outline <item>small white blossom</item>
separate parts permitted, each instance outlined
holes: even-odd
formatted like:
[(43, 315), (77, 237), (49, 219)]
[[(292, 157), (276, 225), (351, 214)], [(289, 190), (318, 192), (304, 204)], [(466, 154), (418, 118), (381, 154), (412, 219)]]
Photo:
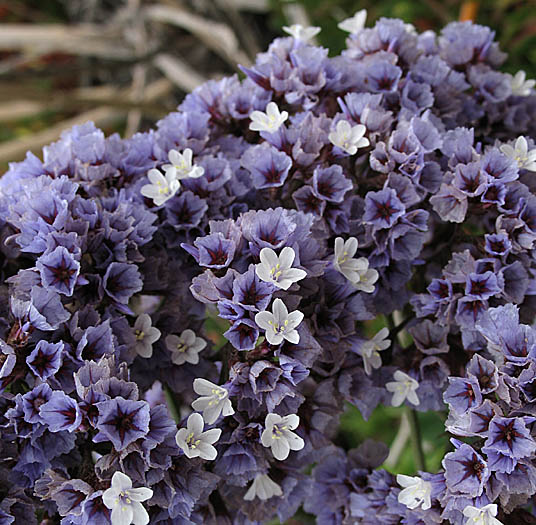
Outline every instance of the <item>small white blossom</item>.
[(342, 21), (337, 26), (342, 30), (352, 34), (355, 34), (361, 31), (365, 26), (367, 15), (367, 9), (362, 9), (354, 14), (353, 16)]
[(165, 177), (158, 169), (150, 169), (147, 175), (150, 182), (150, 184), (143, 185), (140, 191), (142, 195), (153, 200), (154, 204), (158, 206), (162, 205), (168, 200), (174, 196), (180, 187), (180, 183), (175, 176), (171, 173), (166, 172)]
[(522, 96), (529, 96), (532, 90), (536, 84), (536, 80), (531, 79), (527, 80), (525, 71), (520, 70), (511, 79), (511, 89), (513, 95)]
[(153, 352), (152, 345), (160, 338), (161, 334), (160, 330), (151, 326), (151, 319), (149, 315), (143, 312), (136, 320), (133, 328), (136, 341), (134, 348), (138, 355), (145, 358), (150, 358)]
[(185, 329), (180, 336), (174, 334), (166, 336), (165, 342), (166, 346), (172, 354), (172, 361), (174, 364), (181, 365), (186, 362), (193, 364), (197, 364), (199, 361), (199, 352), (205, 348), (207, 344), (205, 340), (199, 337), (190, 329)]
[(194, 178), (198, 178), (204, 174), (204, 168), (196, 165), (192, 163), (192, 157), (193, 153), (190, 148), (186, 148), (182, 154), (176, 150), (169, 151), (168, 156), (170, 163), (162, 166), (162, 169), (168, 174), (174, 175), (176, 179)]
[(377, 280), (379, 275), (377, 271), (369, 268), (369, 262), (365, 257), (353, 258), (358, 248), (358, 242), (356, 238), (352, 237), (344, 241), (342, 237), (338, 237), (335, 241), (333, 266), (339, 272), (357, 288), (362, 291), (369, 293), (373, 293), (374, 289), (373, 285)]
[(269, 344), (276, 345), (282, 343), (284, 339), (294, 344), (299, 343), (299, 334), (296, 329), (303, 319), (304, 314), (298, 310), (289, 313), (287, 308), (281, 299), (277, 298), (273, 301), (272, 312), (266, 311), (258, 312), (255, 316), (255, 321), (258, 326), (266, 331), (266, 338)]
[(379, 352), (385, 350), (390, 346), (391, 342), (389, 339), (386, 339), (389, 334), (389, 330), (384, 327), (370, 340), (364, 342), (360, 348), (360, 353), (363, 359), (365, 372), (369, 376), (372, 369), (376, 369), (380, 367), (382, 363)]
[(300, 450), (304, 447), (304, 443), (303, 439), (293, 432), (299, 425), (299, 416), (292, 414), (283, 417), (274, 413), (270, 413), (266, 416), (265, 423), (265, 429), (261, 436), (261, 443), (266, 447), (271, 447), (273, 456), (278, 460), (283, 461), (288, 457), (290, 450)]
[(328, 136), (330, 142), (350, 155), (354, 155), (358, 149), (368, 146), (370, 144), (368, 138), (364, 137), (367, 128), (363, 124), (359, 124), (352, 126), (350, 122), (341, 119), (337, 124), (335, 131), (331, 131)]
[(251, 122), (248, 129), (255, 131), (262, 131), (273, 132), (277, 131), (280, 127), (288, 118), (288, 112), (284, 111), (280, 112), (279, 108), (275, 102), (269, 102), (265, 109), (266, 113), (257, 110), (253, 111), (250, 115)]
[(463, 515), (468, 518), (465, 524), (468, 525), (504, 525), (499, 520), (494, 517), (498, 514), (497, 504), (488, 504), (483, 507), (479, 508), (472, 506), (466, 506), (463, 511)]
[(399, 503), (403, 504), (408, 508), (412, 510), (420, 507), (424, 510), (431, 509), (431, 494), (432, 486), (430, 482), (425, 481), (418, 477), (414, 477), (398, 474), (396, 479), (398, 484), (403, 488), (398, 495), (398, 499)]
[(300, 24), (296, 24), (289, 26), (283, 26), (283, 30), (288, 34), (292, 36), (296, 40), (306, 42), (310, 40), (316, 36), (320, 32), (321, 28), (319, 27), (305, 27)]
[(146, 487), (136, 488), (132, 488), (132, 481), (128, 476), (118, 471), (114, 473), (111, 482), (111, 486), (103, 492), (102, 497), (103, 502), (106, 507), (111, 510), (111, 521), (112, 525), (129, 525), (133, 523), (136, 525), (145, 525), (149, 523), (149, 516), (146, 510), (141, 503), (151, 498), (153, 494), (152, 490)]
[(516, 139), (514, 146), (510, 144), (504, 144), (500, 146), (500, 150), (508, 157), (514, 159), (517, 163), (520, 169), (525, 169), (529, 171), (536, 172), (536, 149), (528, 150), (528, 143), (524, 136), (521, 136)]
[(234, 414), (234, 410), (228, 396), (228, 391), (224, 388), (213, 383), (203, 378), (195, 378), (193, 385), (194, 391), (201, 396), (192, 403), (193, 409), (203, 413), (203, 419), (208, 424), (212, 424), (222, 415), (225, 417)]
[(303, 270), (292, 267), (295, 257), (295, 251), (290, 247), (283, 247), (279, 257), (273, 249), (265, 247), (260, 252), (260, 263), (255, 266), (256, 275), (263, 281), (272, 283), (277, 287), (286, 290), (294, 283), (306, 277), (307, 273)]
[(394, 374), (395, 382), (389, 382), (385, 385), (387, 390), (393, 393), (392, 405), (396, 407), (401, 405), (404, 401), (406, 399), (414, 405), (419, 405), (420, 401), (416, 393), (417, 388), (419, 387), (419, 383), (408, 375), (398, 369)]
[(244, 500), (251, 501), (257, 497), (263, 501), (267, 500), (274, 496), (282, 496), (282, 491), (280, 486), (269, 478), (267, 474), (261, 474), (256, 476), (252, 484), (244, 496)]
[(203, 432), (204, 426), (203, 417), (197, 413), (192, 413), (187, 420), (187, 428), (183, 428), (179, 429), (176, 435), (176, 440), (177, 444), (183, 451), (188, 458), (200, 457), (202, 459), (213, 460), (217, 457), (217, 452), (213, 444), (217, 442), (222, 432), (220, 428), (211, 429)]

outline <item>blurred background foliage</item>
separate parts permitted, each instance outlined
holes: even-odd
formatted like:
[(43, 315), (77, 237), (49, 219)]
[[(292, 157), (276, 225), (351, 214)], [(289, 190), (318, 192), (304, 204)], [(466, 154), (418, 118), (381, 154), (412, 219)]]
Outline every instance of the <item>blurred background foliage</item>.
[[(297, 23), (322, 26), (318, 41), (335, 55), (343, 48), (346, 36), (336, 25), (359, 9), (368, 9), (368, 27), (381, 17), (397, 17), (414, 24), (418, 31), (439, 30), (450, 21), (470, 19), (493, 28), (503, 50), (510, 54), (504, 69), (512, 73), (523, 68), (529, 78), (536, 78), (536, 0), (484, 0), (479, 2), (455, 0), (80, 0), (0, 0), (0, 171), (5, 171), (8, 161), (20, 160), (28, 149), (39, 155), (42, 146), (57, 139), (62, 130), (91, 119), (107, 133), (117, 132), (124, 136), (150, 128), (159, 119), (175, 108), (185, 94), (204, 81), (238, 72), (236, 63), (246, 65), (276, 37), (282, 35), (281, 26)], [(419, 467), (411, 437), (419, 426), (427, 470), (436, 471), (449, 444), (442, 425), (447, 414), (427, 413), (414, 414), (406, 409), (386, 407), (377, 409), (366, 422), (355, 408), (350, 407), (341, 420), (338, 443), (346, 448), (354, 447), (369, 437), (393, 446), (385, 465), (389, 470), (411, 474)], [(224, 343), (220, 335), (226, 328), (209, 318), (206, 328), (215, 342)], [(371, 337), (386, 321), (380, 321), (365, 328)]]

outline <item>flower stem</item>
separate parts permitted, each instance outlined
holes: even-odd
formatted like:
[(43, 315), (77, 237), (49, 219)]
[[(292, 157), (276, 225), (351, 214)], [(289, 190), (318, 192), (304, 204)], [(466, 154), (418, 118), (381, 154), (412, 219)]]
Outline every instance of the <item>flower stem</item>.
[(171, 416), (176, 423), (180, 423), (180, 417), (175, 400), (174, 394), (168, 385), (164, 385), (164, 394), (169, 411)]
[(416, 464), (418, 469), (423, 471), (426, 470), (425, 459), (424, 453), (422, 445), (422, 439), (419, 421), (418, 416), (416, 411), (408, 407), (407, 413), (411, 430), (412, 441), (414, 450), (414, 456)]

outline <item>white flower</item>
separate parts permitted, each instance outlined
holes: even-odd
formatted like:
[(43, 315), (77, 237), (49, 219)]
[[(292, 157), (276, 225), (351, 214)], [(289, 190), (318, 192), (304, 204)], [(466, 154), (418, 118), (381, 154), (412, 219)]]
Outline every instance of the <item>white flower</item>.
[(257, 110), (252, 112), (250, 115), (251, 122), (248, 129), (255, 131), (262, 131), (273, 132), (277, 131), (280, 127), (288, 118), (288, 112), (284, 111), (280, 112), (276, 102), (270, 102), (266, 107), (266, 113)]
[(193, 153), (190, 148), (186, 148), (182, 154), (176, 150), (169, 151), (168, 156), (170, 163), (162, 166), (163, 170), (168, 174), (174, 175), (176, 179), (197, 178), (204, 174), (204, 168), (196, 165), (192, 163), (192, 157)]
[(261, 441), (264, 447), (271, 447), (273, 456), (278, 460), (282, 461), (288, 457), (290, 450), (301, 450), (304, 446), (304, 440), (292, 431), (298, 427), (299, 423), (299, 416), (292, 414), (283, 417), (274, 413), (270, 413), (266, 416), (265, 423), (265, 429), (261, 436)]
[(468, 525), (503, 525), (496, 517), (498, 510), (496, 504), (488, 504), (483, 507), (479, 508), (472, 506), (466, 506), (463, 511), (463, 515), (468, 518), (465, 524)]
[(136, 525), (145, 525), (149, 523), (149, 515), (141, 503), (142, 502), (151, 498), (153, 494), (152, 490), (146, 487), (138, 488), (132, 488), (132, 481), (128, 476), (118, 471), (114, 473), (111, 482), (111, 486), (103, 492), (102, 497), (103, 502), (106, 507), (111, 510), (111, 521), (112, 525), (129, 525), (133, 523)]
[(379, 273), (374, 269), (368, 268), (369, 263), (367, 259), (363, 258), (366, 263), (367, 268), (364, 272), (360, 272), (360, 281), (352, 283), (357, 289), (366, 293), (372, 293), (374, 290), (374, 283), (379, 279)]
[(158, 169), (150, 169), (147, 175), (151, 184), (143, 185), (140, 191), (142, 195), (153, 200), (155, 205), (160, 206), (168, 200), (173, 197), (180, 187), (180, 183), (173, 174), (166, 172), (165, 177)]
[(187, 428), (183, 428), (179, 429), (176, 435), (176, 440), (177, 444), (183, 451), (188, 458), (200, 457), (201, 459), (214, 460), (217, 455), (217, 451), (212, 445), (217, 442), (221, 434), (221, 429), (215, 428), (203, 432), (204, 426), (203, 417), (197, 413), (192, 413), (187, 420)]
[(385, 338), (389, 335), (389, 330), (384, 327), (370, 340), (363, 343), (360, 348), (360, 353), (364, 362), (364, 368), (367, 375), (370, 375), (372, 369), (376, 369), (380, 367), (382, 363), (379, 352), (386, 349), (390, 346), (391, 342), (390, 340)]
[(513, 95), (522, 96), (530, 96), (532, 88), (536, 85), (536, 80), (530, 79), (526, 81), (526, 74), (524, 70), (520, 70), (511, 79), (511, 89)]
[(335, 131), (331, 131), (328, 136), (331, 143), (351, 155), (355, 154), (359, 148), (365, 147), (369, 145), (369, 140), (364, 135), (366, 131), (366, 127), (364, 125), (360, 124), (353, 126), (347, 120), (340, 120), (337, 124)]
[(319, 27), (305, 27), (300, 24), (295, 24), (290, 26), (283, 26), (283, 30), (288, 34), (292, 36), (295, 40), (299, 40), (303, 42), (307, 42), (314, 37), (320, 32), (321, 28)]
[(342, 30), (352, 34), (355, 34), (362, 30), (365, 26), (367, 15), (366, 9), (362, 9), (354, 14), (353, 17), (351, 17), (342, 21), (337, 26)]
[(284, 339), (294, 344), (299, 343), (299, 335), (296, 329), (303, 319), (304, 314), (297, 310), (290, 313), (281, 299), (277, 298), (273, 301), (272, 312), (266, 311), (258, 312), (255, 316), (255, 321), (258, 326), (266, 331), (266, 338), (269, 344), (277, 345), (283, 342)]
[(517, 138), (513, 147), (509, 144), (504, 144), (500, 146), (500, 150), (508, 157), (514, 159), (517, 163), (520, 169), (527, 169), (525, 170), (536, 172), (536, 149), (528, 150), (528, 143), (524, 136), (521, 136)]
[(398, 474), (396, 479), (398, 484), (403, 487), (398, 496), (398, 501), (407, 507), (412, 510), (420, 507), (424, 510), (431, 509), (431, 494), (432, 486), (430, 482), (425, 481), (418, 477), (414, 477)]
[(254, 480), (252, 484), (244, 496), (244, 500), (251, 501), (257, 497), (263, 501), (267, 500), (274, 496), (282, 496), (282, 491), (280, 486), (269, 478), (267, 474), (259, 474)]
[(379, 275), (377, 271), (373, 269), (369, 269), (369, 263), (367, 259), (363, 257), (355, 259), (353, 257), (358, 249), (358, 242), (356, 238), (352, 237), (344, 241), (341, 236), (335, 239), (333, 267), (343, 275), (357, 288), (362, 291), (369, 293), (374, 291), (373, 283), (375, 283)]
[(199, 357), (198, 353), (206, 347), (207, 343), (204, 339), (197, 337), (191, 329), (185, 329), (180, 336), (174, 334), (166, 336), (165, 343), (167, 347), (172, 353), (172, 361), (174, 364), (181, 365), (186, 362), (193, 364), (197, 364), (199, 361)]
[(136, 342), (134, 348), (137, 354), (142, 357), (147, 358), (151, 357), (153, 352), (152, 345), (160, 338), (161, 334), (160, 330), (151, 326), (151, 319), (149, 315), (143, 312), (136, 320), (134, 326), (134, 333), (136, 338)]
[(408, 375), (398, 369), (394, 374), (395, 382), (388, 382), (386, 385), (386, 389), (391, 392), (393, 392), (392, 405), (396, 407), (401, 405), (404, 401), (406, 399), (414, 405), (419, 405), (420, 401), (416, 393), (417, 388), (419, 387), (419, 383)]
[(208, 424), (212, 424), (219, 418), (222, 413), (224, 417), (234, 414), (231, 402), (228, 398), (228, 391), (224, 388), (202, 378), (195, 378), (193, 385), (194, 391), (201, 396), (192, 403), (193, 409), (203, 413), (203, 419)]
[(284, 247), (281, 251), (279, 257), (274, 250), (266, 247), (260, 251), (260, 258), (261, 262), (255, 266), (256, 275), (263, 281), (269, 282), (286, 291), (292, 284), (306, 277), (307, 273), (303, 270), (292, 267), (295, 257), (295, 251), (290, 247)]

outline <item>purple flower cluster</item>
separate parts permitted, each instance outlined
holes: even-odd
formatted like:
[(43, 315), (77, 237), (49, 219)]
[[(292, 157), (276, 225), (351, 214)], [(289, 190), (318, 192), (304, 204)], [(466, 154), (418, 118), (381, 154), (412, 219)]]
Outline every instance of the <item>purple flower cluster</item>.
[[(208, 82), (186, 97), (179, 109), (159, 122), (156, 129), (127, 139), (107, 137), (90, 123), (65, 132), (59, 141), (44, 148), (42, 161), (30, 153), (0, 178), (0, 294), (0, 523), (175, 524), (253, 525), (292, 518), (299, 509), (315, 516), (319, 524), (412, 524), (526, 522), (536, 489), (536, 334), (531, 324), (536, 313), (536, 194), (536, 94), (499, 68), (504, 59), (490, 29), (469, 23), (451, 23), (439, 34), (418, 32), (400, 20), (382, 19), (372, 28), (362, 28), (357, 16), (343, 24), (352, 30), (342, 54), (329, 58), (327, 49), (307, 43), (318, 30), (293, 26), (238, 77)], [(398, 477), (379, 468), (389, 453), (384, 445), (368, 441), (349, 451), (341, 448), (336, 429), (347, 402), (367, 418), (378, 404), (450, 412), (445, 427), (453, 437), (440, 472)], [(370, 338), (367, 321), (382, 317), (397, 322)]]

